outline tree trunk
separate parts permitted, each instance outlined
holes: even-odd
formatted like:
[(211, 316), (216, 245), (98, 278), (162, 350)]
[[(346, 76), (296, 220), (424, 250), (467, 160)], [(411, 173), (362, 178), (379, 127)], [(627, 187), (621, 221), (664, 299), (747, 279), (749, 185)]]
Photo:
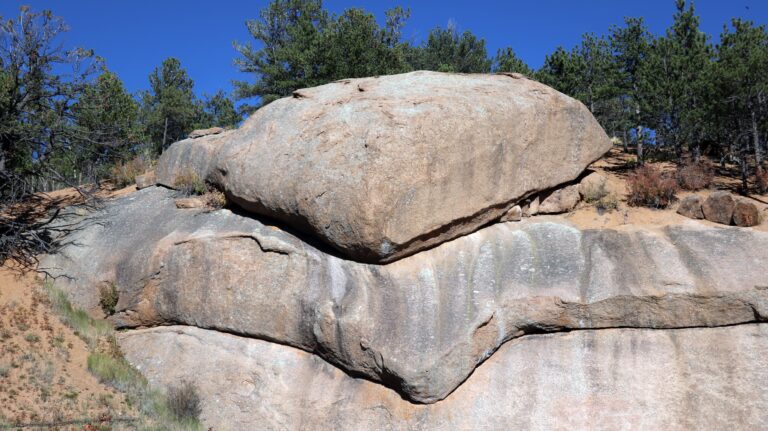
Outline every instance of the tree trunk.
[(763, 157), (762, 150), (760, 144), (758, 128), (756, 114), (753, 109), (752, 114), (752, 130), (753, 140), (754, 154), (756, 166), (756, 174), (760, 177), (763, 173), (763, 167), (762, 169)]
[(623, 152), (625, 153), (629, 153), (628, 140), (628, 134), (626, 128), (623, 132)]
[(638, 125), (636, 130), (636, 141), (637, 163), (642, 166), (643, 163), (643, 139), (642, 126)]
[(166, 117), (165, 120), (164, 131), (163, 138), (160, 150), (158, 153), (159, 155), (165, 148), (166, 140), (168, 124), (168, 117)]
[(740, 171), (742, 186), (741, 184), (742, 191), (745, 195), (748, 194), (748, 159), (749, 141), (747, 137), (744, 137), (739, 147), (739, 157)]

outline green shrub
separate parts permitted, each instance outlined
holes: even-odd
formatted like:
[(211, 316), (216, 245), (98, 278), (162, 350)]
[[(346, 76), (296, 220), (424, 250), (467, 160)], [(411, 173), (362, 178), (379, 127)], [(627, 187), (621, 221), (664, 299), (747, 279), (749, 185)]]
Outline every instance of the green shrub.
[(115, 284), (111, 283), (104, 283), (99, 288), (99, 303), (101, 308), (106, 315), (110, 316), (114, 314), (117, 303), (119, 299), (119, 295), (118, 290)]

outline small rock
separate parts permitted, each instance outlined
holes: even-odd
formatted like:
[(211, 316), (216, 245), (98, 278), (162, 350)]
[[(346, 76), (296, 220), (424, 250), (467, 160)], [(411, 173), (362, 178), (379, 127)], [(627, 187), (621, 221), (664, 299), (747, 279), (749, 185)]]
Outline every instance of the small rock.
[(713, 193), (706, 199), (702, 205), (702, 209), (704, 218), (710, 221), (730, 226), (735, 206), (735, 202), (730, 193), (723, 191), (719, 191), (714, 193)]
[(206, 129), (200, 129), (192, 131), (188, 136), (189, 139), (193, 139), (205, 136), (218, 134), (223, 132), (225, 130), (220, 127), (213, 127)]
[(545, 197), (539, 206), (538, 212), (544, 214), (551, 214), (567, 212), (573, 210), (580, 200), (579, 187), (578, 183), (573, 185), (570, 185), (552, 192), (549, 196)]
[(156, 177), (154, 171), (151, 171), (144, 174), (136, 176), (135, 180), (137, 189), (141, 190), (142, 189), (156, 185)]
[(502, 222), (519, 221), (522, 219), (523, 212), (521, 207), (519, 205), (515, 205), (509, 210), (505, 214), (501, 219)]
[(88, 212), (85, 208), (79, 207), (75, 209), (75, 214), (78, 216), (85, 216), (89, 213)]
[(702, 206), (702, 198), (698, 195), (691, 195), (684, 198), (681, 202), (677, 209), (677, 213), (686, 217), (694, 219), (703, 219), (704, 217)]
[(591, 199), (596, 200), (602, 198), (601, 194), (607, 193), (606, 188), (607, 181), (606, 177), (596, 172), (592, 172), (581, 180), (579, 184), (579, 193), (583, 199)]
[(741, 227), (749, 227), (759, 225), (759, 213), (755, 204), (744, 200), (739, 200), (734, 207), (733, 218), (734, 224)]
[(540, 204), (538, 195), (536, 197), (526, 203), (522, 208), (522, 212), (524, 217), (529, 217), (534, 216), (538, 213)]
[(175, 199), (175, 204), (177, 208), (182, 209), (187, 209), (202, 208), (206, 206), (206, 204), (204, 200), (198, 197), (191, 197), (187, 198), (183, 198)]

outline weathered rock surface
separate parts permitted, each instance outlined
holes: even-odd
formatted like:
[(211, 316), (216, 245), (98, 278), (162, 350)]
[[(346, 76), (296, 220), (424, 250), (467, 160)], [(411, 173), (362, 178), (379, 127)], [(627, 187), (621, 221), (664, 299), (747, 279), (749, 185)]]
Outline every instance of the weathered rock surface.
[(210, 127), (212, 128), (194, 130), (188, 134), (188, 139), (194, 139), (199, 138), (205, 136), (219, 134), (225, 131), (225, 129), (218, 127)]
[(142, 189), (156, 185), (156, 177), (154, 171), (151, 171), (144, 174), (136, 176), (135, 181), (137, 189), (141, 190)]
[(389, 262), (471, 232), (499, 218), (523, 197), (576, 179), (586, 166), (604, 154), (612, 144), (589, 110), (579, 102), (537, 82), (518, 76), (449, 74), (433, 72), (414, 72), (406, 74), (346, 80), (294, 92), (293, 97), (277, 100), (253, 114), (240, 129), (225, 138), (213, 164), (201, 163), (212, 160), (211, 148), (188, 140), (174, 144), (168, 157), (160, 157), (158, 177), (164, 185), (181, 169), (193, 165), (200, 176), (218, 184), (235, 203), (250, 211), (272, 217), (315, 236), (356, 261)]
[(745, 227), (750, 227), (758, 225), (760, 222), (758, 209), (754, 203), (743, 200), (738, 200), (734, 206), (733, 221), (736, 226)]
[(577, 329), (619, 327), (666, 328), (729, 325), (762, 320), (768, 316), (768, 274), (763, 267), (768, 258), (768, 233), (734, 228), (714, 228), (695, 223), (654, 230), (578, 230), (555, 218), (494, 225), (388, 265), (370, 265), (337, 258), (284, 231), (226, 210), (205, 212), (175, 209), (172, 191), (153, 186), (113, 202), (84, 229), (71, 236), (72, 246), (42, 262), (49, 270), (72, 276), (56, 280), (80, 306), (98, 308), (96, 288), (103, 280), (116, 283), (120, 296), (114, 321), (123, 327), (178, 323), (230, 332), (291, 345), (317, 354), (348, 371), (391, 386), (410, 399), (430, 403), (446, 397), (506, 340), (531, 333)]
[(206, 205), (205, 201), (199, 197), (188, 197), (184, 198), (179, 198), (174, 201), (176, 207), (180, 209), (189, 209), (204, 208)]
[(138, 366), (154, 385), (162, 389), (183, 379), (195, 381), (202, 396), (203, 422), (217, 430), (357, 430), (584, 430), (753, 430), (765, 428), (768, 418), (768, 324), (751, 324), (730, 327), (665, 330), (617, 329), (575, 331), (565, 334), (533, 335), (510, 341), (478, 368), (468, 380), (444, 401), (429, 405), (415, 405), (401, 399), (397, 394), (369, 381), (353, 378), (315, 356), (282, 345), (187, 327), (170, 327), (132, 331), (120, 335), (120, 344), (129, 361)]
[(602, 174), (595, 172), (591, 172), (582, 178), (579, 183), (579, 193), (584, 200), (597, 200), (608, 192), (607, 187), (607, 178)]
[(713, 222), (727, 225), (731, 224), (733, 212), (735, 207), (735, 201), (731, 195), (731, 194), (725, 191), (720, 191), (712, 193), (703, 203), (702, 208), (703, 214), (706, 219)]
[(554, 191), (543, 198), (537, 211), (542, 214), (555, 214), (567, 212), (573, 210), (579, 202), (580, 200), (579, 184), (572, 184)]
[(225, 139), (233, 133), (233, 130), (220, 133), (182, 140), (172, 145), (162, 153), (155, 170), (157, 183), (169, 187), (175, 187), (179, 178), (193, 174), (201, 179), (205, 179), (215, 160), (215, 155)]
[(696, 195), (690, 195), (682, 199), (678, 207), (677, 213), (686, 217), (694, 219), (703, 219), (704, 215), (702, 209), (702, 200), (700, 196)]
[(522, 210), (519, 205), (515, 205), (515, 206), (509, 209), (505, 214), (500, 221), (504, 222), (515, 221), (520, 221), (522, 218)]

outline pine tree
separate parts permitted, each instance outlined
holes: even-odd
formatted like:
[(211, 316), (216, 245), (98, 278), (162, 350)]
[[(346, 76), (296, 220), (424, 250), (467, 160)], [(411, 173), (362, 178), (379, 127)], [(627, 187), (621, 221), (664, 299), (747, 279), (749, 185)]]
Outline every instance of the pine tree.
[(193, 91), (194, 84), (177, 58), (168, 58), (149, 75), (150, 90), (142, 95), (142, 107), (146, 128), (146, 132), (154, 146), (154, 151), (158, 154), (172, 143), (183, 138), (194, 129), (196, 122), (201, 116), (201, 106), (197, 101)]
[(104, 71), (93, 83), (86, 87), (73, 109), (75, 125), (80, 129), (76, 139), (80, 142), (72, 151), (76, 158), (76, 166), (88, 178), (95, 181), (105, 176), (108, 166), (115, 161), (127, 158), (135, 146), (142, 138), (138, 123), (138, 107), (131, 95), (126, 91), (121, 80), (112, 72)]
[(638, 163), (643, 163), (644, 157), (644, 143), (646, 132), (648, 103), (645, 90), (655, 77), (649, 75), (644, 67), (652, 42), (652, 38), (644, 23), (642, 18), (626, 18), (624, 27), (613, 26), (610, 31), (610, 43), (618, 76), (617, 85), (622, 96), (619, 108), (623, 114), (626, 122), (622, 128), (625, 142), (634, 134)]
[(521, 59), (517, 56), (511, 47), (509, 47), (498, 50), (496, 55), (493, 61), (491, 70), (496, 73), (506, 72), (507, 73), (520, 73), (527, 76), (532, 77), (534, 73), (532, 69)]
[(644, 91), (649, 111), (649, 126), (656, 130), (657, 143), (673, 149), (679, 161), (685, 150), (694, 150), (696, 159), (706, 136), (704, 116), (707, 112), (708, 72), (712, 55), (707, 36), (699, 30), (699, 18), (695, 13), (693, 3), (687, 8), (684, 0), (677, 0), (677, 9), (672, 25), (667, 31), (665, 36), (653, 41), (645, 66), (646, 78)]
[(479, 38), (469, 31), (459, 33), (454, 24), (449, 24), (447, 28), (435, 28), (430, 32), (424, 45), (418, 49), (412, 64), (413, 69), (460, 73), (488, 73), (491, 69), (491, 61), (488, 57), (484, 39)]
[(719, 138), (725, 142), (732, 142), (736, 143), (741, 173), (742, 187), (745, 193), (747, 189), (749, 148), (752, 148), (757, 173), (762, 176), (764, 155), (763, 150), (768, 129), (768, 78), (764, 72), (768, 69), (768, 35), (764, 26), (755, 26), (752, 22), (735, 19), (732, 22), (733, 31), (724, 28), (717, 51), (717, 60), (713, 67), (713, 80), (717, 83), (713, 110), (710, 121), (719, 125)]

